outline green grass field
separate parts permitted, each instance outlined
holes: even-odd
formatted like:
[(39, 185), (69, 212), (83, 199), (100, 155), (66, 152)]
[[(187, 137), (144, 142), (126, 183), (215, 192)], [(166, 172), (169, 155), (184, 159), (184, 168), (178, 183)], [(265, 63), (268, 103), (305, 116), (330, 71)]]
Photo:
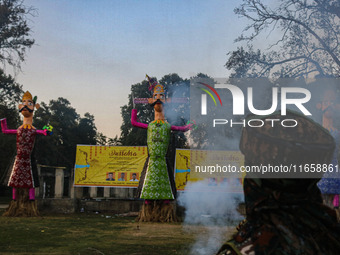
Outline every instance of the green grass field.
[[(34, 218), (9, 218), (0, 216), (0, 254), (4, 255), (15, 254), (66, 254), (86, 255), (103, 254), (129, 254), (133, 255), (146, 254), (189, 254), (192, 246), (195, 242), (197, 235), (204, 235), (204, 231), (209, 231), (201, 226), (187, 226), (183, 227), (181, 223), (136, 223), (132, 217), (118, 217), (103, 215), (89, 214), (73, 214), (71, 215), (65, 215), (45, 216)], [(0, 210), (1, 216), (4, 210)]]

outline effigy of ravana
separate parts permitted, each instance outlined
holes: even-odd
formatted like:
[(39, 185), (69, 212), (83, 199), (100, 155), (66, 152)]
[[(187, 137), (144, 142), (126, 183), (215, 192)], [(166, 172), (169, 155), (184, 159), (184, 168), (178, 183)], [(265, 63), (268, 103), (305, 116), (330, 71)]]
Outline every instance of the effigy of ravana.
[(8, 186), (12, 187), (12, 198), (13, 198), (3, 216), (16, 217), (22, 216), (27, 217), (34, 216), (38, 216), (39, 214), (35, 197), (35, 187), (39, 187), (37, 175), (34, 170), (35, 163), (32, 159), (32, 153), (34, 146), (36, 135), (47, 135), (51, 133), (51, 127), (44, 126), (44, 130), (37, 130), (33, 125), (33, 119), (34, 109), (38, 109), (40, 107), (38, 103), (36, 103), (37, 97), (32, 98), (31, 93), (27, 91), (23, 96), (22, 101), (19, 105), (19, 111), (23, 116), (23, 124), (17, 129), (8, 129), (6, 118), (1, 119), (1, 126), (3, 134), (9, 134), (16, 135), (16, 142), (17, 152), (8, 183)]
[(152, 91), (152, 98), (149, 98), (148, 102), (154, 109), (154, 121), (148, 124), (141, 123), (137, 121), (137, 110), (133, 108), (131, 116), (131, 122), (133, 126), (141, 128), (147, 129), (147, 139), (148, 157), (141, 175), (139, 186), (137, 190), (137, 196), (145, 201), (139, 214), (138, 221), (155, 221), (166, 222), (177, 221), (177, 219), (172, 202), (176, 197), (176, 190), (173, 172), (167, 158), (167, 153), (170, 141), (171, 131), (180, 131), (185, 132), (192, 128), (192, 124), (188, 124), (184, 126), (172, 126), (165, 120), (164, 107), (166, 104), (165, 91), (164, 86), (160, 84), (154, 79), (147, 76), (150, 85), (149, 90)]

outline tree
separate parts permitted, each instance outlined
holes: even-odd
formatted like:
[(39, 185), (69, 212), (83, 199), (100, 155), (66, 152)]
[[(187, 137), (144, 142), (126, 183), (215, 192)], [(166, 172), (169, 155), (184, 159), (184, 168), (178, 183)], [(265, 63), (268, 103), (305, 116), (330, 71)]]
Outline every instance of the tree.
[(15, 82), (14, 78), (10, 75), (6, 75), (3, 70), (0, 69), (0, 104), (12, 108), (16, 108), (18, 103), (21, 99), (21, 97), (23, 93), (22, 86)]
[[(7, 119), (8, 125), (16, 127), (19, 125), (19, 113), (17, 109), (17, 106), (21, 99), (23, 93), (22, 86), (16, 83), (14, 79), (11, 75), (6, 75), (0, 68), (0, 119), (5, 118)], [(8, 136), (0, 133), (0, 153), (1, 157), (0, 164), (0, 187), (6, 178), (7, 169), (9, 166), (12, 158), (14, 157), (16, 149), (16, 136)]]
[[(17, 127), (19, 123), (19, 114), (17, 110), (17, 105), (20, 101), (23, 93), (22, 86), (15, 82), (14, 78), (10, 75), (6, 75), (4, 71), (4, 67), (7, 63), (15, 68), (20, 69), (20, 64), (25, 58), (26, 49), (31, 47), (34, 43), (34, 40), (30, 38), (30, 34), (31, 30), (27, 23), (26, 19), (29, 14), (33, 15), (33, 8), (24, 6), (21, 1), (13, 0), (0, 0), (0, 61), (3, 66), (0, 70), (0, 119), (7, 117), (8, 125)], [(0, 180), (4, 179), (12, 157), (15, 153), (15, 137), (0, 135), (0, 151), (1, 155), (0, 166)]]
[(34, 44), (34, 40), (30, 36), (31, 29), (27, 23), (27, 15), (34, 15), (34, 9), (23, 5), (21, 0), (1, 0), (0, 3), (0, 60), (4, 65), (7, 63), (12, 66), (20, 69), (20, 63), (24, 60), (27, 48), (30, 48)]
[[(190, 140), (191, 138), (191, 148), (198, 149), (207, 149), (213, 147), (216, 149), (214, 141), (214, 139), (208, 135), (214, 133), (214, 137), (216, 137), (216, 133), (210, 129), (210, 125), (211, 121), (207, 121), (206, 117), (204, 120), (198, 110), (193, 109), (200, 109), (200, 101), (192, 100), (197, 98), (201, 94), (196, 91), (192, 91), (191, 98), (190, 107), (195, 107), (191, 110), (193, 114), (198, 113), (199, 114), (191, 117), (199, 124), (195, 130), (192, 130)], [(191, 80), (195, 81), (196, 79), (200, 81), (210, 85), (214, 84), (214, 79), (205, 74), (200, 73), (195, 76), (191, 77)], [(214, 118), (217, 113), (213, 112), (208, 114), (209, 120)], [(220, 137), (217, 138), (220, 139)]]
[(121, 145), (121, 143), (117, 135), (113, 138), (109, 138), (102, 133), (101, 132), (97, 132), (95, 139), (96, 139), (96, 143), (97, 145), (106, 146), (116, 146)]
[[(0, 60), (4, 67), (6, 63), (15, 67), (20, 68), (20, 64), (25, 58), (26, 49), (31, 47), (34, 44), (34, 40), (30, 38), (30, 34), (31, 30), (27, 23), (26, 19), (28, 14), (33, 15), (33, 8), (24, 6), (20, 0), (0, 0)], [(22, 86), (15, 82), (14, 78), (10, 75), (6, 75), (2, 67), (0, 69), (0, 118), (7, 117), (10, 123), (13, 120), (18, 121), (19, 115), (15, 110), (18, 103), (21, 99), (22, 93), (23, 95)]]
[(150, 97), (148, 90), (148, 82), (145, 80), (140, 83), (135, 84), (131, 86), (131, 93), (128, 97), (128, 104), (121, 107), (121, 115), (123, 120), (121, 127), (121, 134), (119, 139), (121, 144), (125, 146), (138, 145), (146, 145), (146, 130), (136, 128), (131, 125), (131, 112), (133, 108), (136, 108), (138, 112), (138, 117), (140, 122), (147, 123), (153, 121), (152, 108), (144, 105), (138, 104), (134, 106), (133, 101), (134, 98), (146, 98)]
[[(26, 21), (27, 15), (33, 13), (33, 8), (24, 6), (21, 1), (13, 0), (0, 0), (0, 61), (3, 66), (0, 70), (0, 119), (6, 117), (9, 126), (18, 126), (19, 122), (19, 114), (17, 110), (17, 105), (20, 101), (23, 93), (21, 85), (15, 82), (14, 78), (10, 75), (5, 74), (4, 67), (7, 64), (11, 65), (15, 68), (20, 68), (20, 64), (25, 58), (26, 49), (31, 47), (34, 43), (34, 40), (30, 38), (30, 34), (31, 30)], [(3, 178), (10, 163), (10, 160), (15, 153), (15, 137), (0, 135), (0, 151), (1, 155), (0, 166), (0, 180)]]
[[(7, 175), (7, 171), (10, 166), (11, 161), (14, 157), (16, 152), (16, 137), (14, 136), (8, 135), (4, 135), (1, 131), (0, 135), (0, 188), (2, 187), (1, 186), (7, 184), (5, 182)], [(2, 104), (0, 104), (0, 119), (4, 118), (2, 117), (7, 117), (7, 122), (10, 127), (17, 127), (19, 124), (19, 117), (18, 112), (16, 109), (10, 108)]]
[(81, 143), (91, 145), (96, 145), (97, 139), (96, 141), (97, 129), (94, 122), (94, 116), (87, 112), (88, 113), (85, 113), (83, 118), (80, 118), (78, 126), (79, 133), (78, 131), (78, 138)]
[(36, 111), (34, 122), (37, 127), (42, 128), (44, 125), (49, 124), (53, 127), (53, 135), (44, 139), (38, 138), (36, 142), (37, 161), (41, 164), (56, 166), (63, 166), (72, 169), (75, 161), (76, 145), (79, 144), (89, 144), (96, 145), (97, 130), (94, 121), (94, 116), (89, 113), (85, 113), (82, 119), (66, 98), (59, 98), (56, 100), (51, 100), (49, 105), (42, 102), (40, 108)]
[[(236, 42), (245, 41), (248, 45), (245, 47), (240, 47), (235, 51), (228, 52), (229, 58), (226, 64), (226, 68), (234, 71), (230, 77), (294, 77), (307, 76), (311, 74), (321, 76), (339, 77), (340, 69), (340, 2), (337, 0), (278, 0), (277, 6), (271, 7), (266, 5), (260, 0), (244, 0), (242, 5), (234, 10), (235, 13), (248, 19), (251, 23), (244, 29), (242, 34), (235, 40)], [(280, 31), (281, 37), (269, 43), (267, 49), (262, 49), (254, 50), (253, 43), (268, 31), (266, 40), (271, 41), (271, 36), (274, 31)]]

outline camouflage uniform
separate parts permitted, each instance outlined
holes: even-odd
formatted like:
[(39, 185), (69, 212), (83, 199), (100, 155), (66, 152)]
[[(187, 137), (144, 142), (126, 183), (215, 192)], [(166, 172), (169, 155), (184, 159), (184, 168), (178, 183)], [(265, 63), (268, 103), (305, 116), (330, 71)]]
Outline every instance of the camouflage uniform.
[[(282, 178), (270, 179), (247, 174), (244, 183), (244, 190), (246, 209), (246, 220), (238, 226), (237, 231), (229, 241), (224, 244), (218, 253), (219, 255), (230, 254), (265, 255), (288, 255), (292, 254), (301, 255), (331, 255), (340, 254), (340, 226), (336, 220), (336, 212), (322, 203), (322, 198), (317, 183), (322, 176), (315, 175), (311, 178), (290, 179), (291, 176)], [(297, 119), (299, 123), (296, 128), (286, 128), (279, 126), (272, 127), (267, 124), (260, 128), (254, 129), (247, 127), (243, 129), (240, 144), (240, 148), (245, 157), (245, 165), (250, 166), (266, 164), (277, 165), (281, 164), (286, 165), (292, 164), (296, 165), (314, 163), (322, 164), (330, 162), (335, 146), (334, 140), (328, 132), (316, 123), (294, 112), (288, 111), (286, 118)], [(272, 119), (282, 119), (281, 114), (275, 114), (266, 117)]]
[(288, 183), (283, 183), (279, 180), (257, 179), (250, 179), (246, 178), (244, 182), (244, 188), (247, 219), (238, 226), (237, 231), (233, 236), (232, 240), (226, 242), (220, 250), (218, 254), (253, 254), (260, 255), (275, 254), (279, 255), (298, 254), (304, 255), (315, 254), (335, 255), (340, 253), (340, 226), (336, 221), (336, 215), (334, 210), (322, 204), (321, 194), (314, 180), (292, 180)]

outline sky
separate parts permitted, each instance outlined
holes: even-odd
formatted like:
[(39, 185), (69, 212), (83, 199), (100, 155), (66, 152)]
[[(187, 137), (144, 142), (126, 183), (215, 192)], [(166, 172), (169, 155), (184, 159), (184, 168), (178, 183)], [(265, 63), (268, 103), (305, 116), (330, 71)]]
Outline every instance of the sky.
[(183, 78), (189, 78), (199, 73), (204, 73), (212, 77), (227, 77), (229, 73), (224, 66), (227, 60), (227, 52), (236, 49), (239, 44), (234, 43), (234, 39), (240, 34), (247, 21), (238, 17), (233, 11), (241, 2), (240, 0), (214, 0), (210, 1), (200, 0), (148, 0), (144, 1), (120, 0), (24, 0), (25, 5), (36, 8), (36, 15), (28, 18), (32, 31), (32, 36), (35, 40), (35, 44), (27, 53), (26, 60), (22, 65), (22, 71), (15, 78), (27, 90), (38, 96), (38, 102), (48, 102), (59, 97), (66, 98), (81, 116), (87, 112), (94, 115), (97, 130), (109, 137), (119, 136), (121, 123), (120, 107), (127, 104), (131, 86), (144, 80), (146, 74), (160, 79), (167, 74), (176, 73)]

